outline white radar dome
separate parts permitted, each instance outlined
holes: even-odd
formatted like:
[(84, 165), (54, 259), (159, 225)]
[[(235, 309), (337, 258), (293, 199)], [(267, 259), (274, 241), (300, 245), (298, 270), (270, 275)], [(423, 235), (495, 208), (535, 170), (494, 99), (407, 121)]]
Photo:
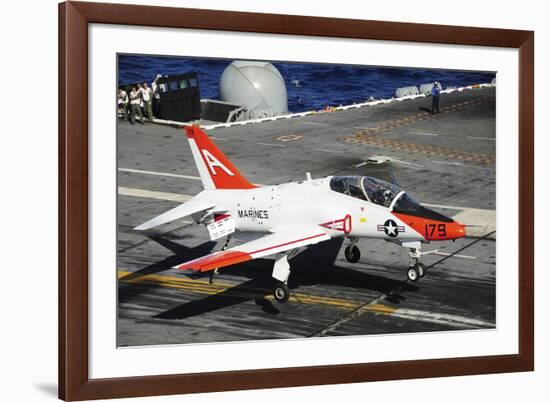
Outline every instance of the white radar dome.
[(242, 61), (234, 61), (225, 69), (220, 79), (219, 86), (220, 100), (245, 106), (247, 107), (250, 118), (254, 118), (270, 116), (287, 113), (288, 111), (288, 103), (286, 86), (283, 78), (279, 71), (270, 63), (266, 62)]

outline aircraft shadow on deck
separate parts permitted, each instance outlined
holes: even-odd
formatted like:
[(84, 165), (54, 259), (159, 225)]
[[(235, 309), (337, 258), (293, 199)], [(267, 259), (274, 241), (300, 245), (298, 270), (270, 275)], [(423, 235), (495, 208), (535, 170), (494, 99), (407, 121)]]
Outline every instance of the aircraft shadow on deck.
[(214, 241), (208, 241), (192, 248), (180, 244), (166, 238), (150, 235), (149, 239), (159, 244), (175, 254), (142, 269), (138, 270), (119, 279), (124, 282), (119, 282), (119, 301), (126, 301), (137, 296), (147, 290), (147, 287), (129, 285), (124, 283), (125, 282), (138, 279), (151, 274), (155, 274), (171, 270), (174, 266), (191, 260), (207, 254), (211, 253), (217, 243)]
[[(329, 284), (335, 286), (369, 290), (390, 295), (392, 303), (399, 303), (406, 298), (401, 293), (415, 291), (417, 287), (403, 281), (391, 279), (352, 269), (335, 265), (336, 258), (342, 246), (343, 239), (332, 239), (320, 245), (310, 247), (291, 260), (291, 273), (288, 284), (290, 289), (295, 291), (303, 286), (310, 286), (318, 284)], [(219, 277), (230, 276), (245, 277), (249, 280), (215, 294), (199, 299), (187, 302), (152, 317), (156, 319), (179, 320), (199, 315), (253, 300), (265, 313), (274, 315), (280, 313), (276, 304), (265, 298), (272, 293), (273, 280), (271, 276), (273, 267), (273, 260), (267, 259), (259, 259), (225, 268), (220, 271)], [(196, 250), (202, 247), (201, 252), (209, 253), (204, 249), (214, 242), (208, 242), (194, 249), (190, 249), (166, 239), (155, 237), (153, 240), (177, 254), (134, 273), (134, 278), (151, 273), (167, 270), (177, 264), (196, 257)], [(124, 295), (118, 295), (125, 299), (132, 298), (134, 290), (140, 293), (144, 291), (143, 287), (129, 286), (124, 289)], [(194, 255), (189, 255), (192, 250)]]

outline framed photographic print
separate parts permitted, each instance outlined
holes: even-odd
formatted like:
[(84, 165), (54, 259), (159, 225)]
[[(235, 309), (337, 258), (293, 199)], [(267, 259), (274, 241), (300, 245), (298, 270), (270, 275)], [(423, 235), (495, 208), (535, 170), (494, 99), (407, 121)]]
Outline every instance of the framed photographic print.
[(60, 256), (59, 389), (62, 400), (75, 400), (327, 384), (533, 370), (533, 32), (509, 30), (126, 5), (67, 2), (60, 5)]

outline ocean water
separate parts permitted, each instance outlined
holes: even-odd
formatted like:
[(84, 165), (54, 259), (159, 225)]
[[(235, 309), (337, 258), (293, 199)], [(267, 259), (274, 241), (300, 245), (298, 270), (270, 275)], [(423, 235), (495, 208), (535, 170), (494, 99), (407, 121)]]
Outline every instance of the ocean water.
[[(439, 81), (444, 88), (490, 82), (496, 75), (491, 72), (401, 68), (301, 63), (285, 63), (273, 62), (272, 64), (279, 70), (286, 82), (289, 107), (290, 112), (298, 112), (321, 109), (326, 106), (335, 106), (363, 102), (370, 97), (379, 98), (388, 98), (394, 95), (396, 88)], [(146, 81), (151, 82), (157, 74), (173, 74), (193, 71), (198, 73), (201, 98), (219, 99), (218, 88), (219, 80), (224, 69), (234, 60), (149, 56), (120, 55), (118, 62), (118, 79), (119, 85)]]

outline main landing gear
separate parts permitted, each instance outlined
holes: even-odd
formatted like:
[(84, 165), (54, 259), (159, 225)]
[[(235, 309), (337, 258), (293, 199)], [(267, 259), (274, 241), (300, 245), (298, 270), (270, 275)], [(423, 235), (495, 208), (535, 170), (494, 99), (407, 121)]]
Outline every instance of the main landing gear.
[(359, 261), (361, 254), (359, 249), (356, 245), (356, 244), (358, 240), (356, 239), (351, 239), (351, 244), (346, 247), (344, 253), (346, 260), (351, 263), (355, 263)]
[(288, 286), (286, 283), (277, 281), (277, 282), (274, 287), (273, 293), (274, 297), (277, 302), (282, 303), (286, 302), (289, 299), (290, 295), (290, 291)]
[[(213, 284), (214, 282), (214, 275), (218, 275), (219, 273), (217, 267), (216, 269), (210, 272), (209, 280), (209, 284)], [(231, 234), (227, 236), (226, 241), (221, 249), (221, 251), (225, 251), (228, 248), (230, 240), (231, 240)]]
[(273, 295), (276, 301), (280, 303), (284, 303), (289, 299), (290, 295), (290, 291), (287, 283), (290, 272), (290, 266), (288, 260), (289, 256), (285, 254), (276, 260), (274, 266), (272, 276), (275, 280), (275, 283), (273, 291)]

